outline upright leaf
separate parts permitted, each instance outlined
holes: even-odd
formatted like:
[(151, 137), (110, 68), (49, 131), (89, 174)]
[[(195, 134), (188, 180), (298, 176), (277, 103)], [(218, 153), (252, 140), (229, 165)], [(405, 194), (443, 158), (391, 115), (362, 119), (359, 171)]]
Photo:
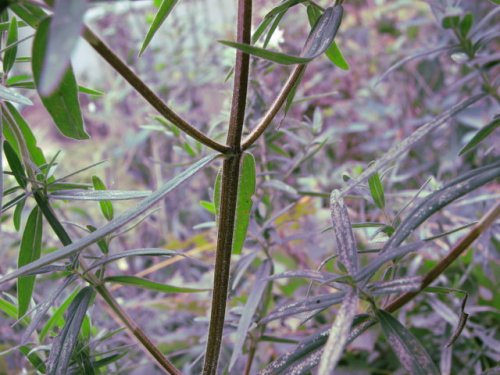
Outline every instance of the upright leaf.
[(331, 194), (330, 200), (331, 218), (335, 235), (338, 256), (341, 263), (347, 268), (349, 275), (354, 276), (358, 271), (359, 263), (356, 244), (349, 216), (343, 200), (338, 190), (333, 190)]
[[(18, 267), (21, 267), (39, 259), (41, 253), (42, 235), (42, 213), (36, 206), (32, 211), (29, 216), (23, 233), (18, 260)], [(18, 315), (20, 319), (27, 311), (31, 300), (35, 282), (35, 275), (19, 277), (17, 285), (18, 289), (18, 304), (19, 302)]]
[(79, 333), (87, 310), (94, 295), (94, 289), (89, 286), (82, 289), (73, 300), (68, 308), (65, 325), (59, 334), (53, 342), (47, 363), (47, 370), (50, 375), (63, 375), (67, 374), (73, 352), (77, 343)]
[(474, 148), (491, 134), (498, 128), (500, 127), (500, 115), (497, 115), (489, 124), (485, 126), (477, 132), (467, 144), (460, 150), (459, 155), (460, 156)]
[(375, 203), (378, 208), (383, 209), (385, 206), (385, 202), (384, 189), (379, 176), (378, 172), (375, 172), (368, 180), (368, 182), (371, 194), (373, 199)]
[(232, 251), (235, 254), (240, 254), (244, 244), (249, 223), (252, 204), (252, 197), (255, 192), (256, 178), (255, 160), (252, 154), (248, 153), (244, 153), (241, 164), (237, 199), (235, 223), (233, 238)]
[(78, 40), (83, 24), (83, 17), (87, 7), (87, 0), (72, 1), (64, 0), (56, 0), (53, 9), (53, 14), (48, 35), (47, 47), (42, 64), (38, 89), (41, 96), (50, 96), (58, 87), (70, 64), (70, 60), (71, 54)]
[(416, 338), (396, 319), (390, 314), (382, 310), (377, 310), (376, 315), (381, 325), (382, 329), (394, 352), (405, 369), (412, 375), (439, 375), (439, 371), (427, 352)]
[(318, 375), (327, 375), (332, 374), (343, 352), (348, 339), (351, 326), (355, 316), (359, 299), (356, 288), (351, 288), (346, 294), (332, 326), (330, 330), (330, 333), (321, 358)]
[(139, 54), (140, 57), (147, 47), (157, 31), (166, 19), (176, 4), (177, 4), (178, 0), (162, 0), (161, 4), (150, 27), (142, 44)]
[(12, 147), (8, 141), (4, 141), (3, 147), (6, 159), (17, 182), (22, 189), (26, 188), (27, 184), (27, 179), (24, 168), (15, 151)]
[[(113, 206), (110, 200), (102, 200), (98, 203), (100, 204), (101, 211), (104, 217), (109, 221), (113, 219), (114, 213)], [(92, 182), (95, 190), (98, 191), (102, 191), (106, 190), (106, 186), (105, 185), (99, 177), (95, 176), (92, 177)]]
[(18, 29), (18, 25), (16, 17), (12, 17), (9, 27), (7, 38), (7, 48), (4, 55), (3, 62), (3, 72), (8, 73), (14, 64), (17, 54)]
[(71, 66), (69, 65), (63, 75), (57, 88), (48, 95), (41, 91), (43, 65), (46, 60), (48, 51), (48, 37), (52, 22), (49, 17), (40, 22), (33, 41), (32, 62), (32, 68), (35, 83), (43, 104), (52, 117), (57, 127), (62, 134), (70, 138), (82, 140), (90, 138), (85, 130), (78, 97), (78, 86)]

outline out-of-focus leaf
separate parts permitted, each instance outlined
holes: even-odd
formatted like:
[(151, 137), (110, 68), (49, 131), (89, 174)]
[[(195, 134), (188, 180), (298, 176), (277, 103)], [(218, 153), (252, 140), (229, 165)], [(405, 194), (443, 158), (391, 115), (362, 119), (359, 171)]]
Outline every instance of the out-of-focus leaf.
[(321, 272), (314, 270), (303, 269), (301, 270), (297, 270), (287, 271), (277, 274), (272, 275), (267, 279), (274, 280), (284, 278), (304, 278), (315, 281), (320, 282), (325, 282), (331, 279), (331, 274), (325, 272)]
[(338, 256), (341, 263), (347, 268), (349, 275), (354, 276), (358, 271), (359, 263), (356, 244), (349, 216), (343, 200), (338, 190), (333, 190), (331, 194), (330, 203), (331, 218), (335, 235)]
[(132, 276), (109, 276), (104, 279), (105, 283), (106, 282), (118, 283), (124, 285), (130, 285), (158, 291), (168, 293), (192, 293), (205, 292), (211, 289), (202, 289), (181, 287), (164, 284), (151, 281), (143, 278)]
[(256, 180), (255, 160), (252, 154), (248, 153), (244, 153), (241, 163), (240, 172), (240, 176), (238, 184), (238, 189), (236, 209), (236, 214), (234, 228), (232, 250), (233, 254), (240, 254), (244, 244), (249, 223), (252, 205), (252, 197), (255, 192)]
[(332, 374), (342, 354), (348, 338), (350, 329), (356, 313), (359, 299), (357, 291), (355, 288), (350, 288), (345, 295), (334, 322), (330, 330), (330, 333), (321, 358), (318, 375), (327, 375)]
[(53, 119), (57, 127), (62, 134), (70, 138), (81, 140), (90, 138), (85, 130), (83, 119), (78, 98), (78, 87), (71, 65), (68, 66), (61, 79), (59, 84), (56, 89), (52, 91), (50, 95), (40, 91), (40, 87), (42, 78), (43, 65), (47, 54), (48, 34), (51, 27), (51, 18), (46, 18), (39, 25), (33, 42), (32, 61), (32, 67), (34, 79), (43, 104)]
[(368, 180), (369, 187), (370, 189), (371, 195), (377, 207), (383, 210), (385, 206), (385, 202), (384, 189), (379, 176), (378, 172), (375, 172)]
[(412, 292), (420, 290), (422, 278), (417, 276), (418, 277), (408, 277), (387, 281), (379, 281), (372, 283), (367, 286), (367, 289), (371, 295), (381, 295), (395, 293), (399, 293)]
[(434, 374), (439, 375), (439, 372), (431, 358), (427, 352), (416, 338), (396, 319), (390, 314), (382, 310), (377, 310), (376, 315), (380, 323), (383, 331), (394, 352), (405, 369), (412, 375), (430, 375)]
[(472, 13), (468, 12), (464, 16), (459, 25), (459, 28), (461, 36), (465, 39), (468, 35), (472, 27), (474, 21)]
[(3, 70), (5, 73), (9, 72), (14, 64), (17, 54), (18, 29), (17, 17), (12, 17), (11, 19), (7, 36), (7, 46), (13, 45), (5, 50), (3, 61)]
[(1, 298), (0, 299), (0, 311), (2, 311), (8, 316), (14, 319), (18, 319), (18, 311), (17, 307), (13, 304)]
[(171, 250), (161, 249), (163, 248), (145, 248), (141, 249), (136, 249), (128, 250), (115, 254), (110, 254), (105, 257), (99, 259), (95, 261), (92, 265), (87, 268), (87, 271), (96, 267), (113, 262), (120, 259), (129, 257), (138, 256), (165, 256), (169, 257), (176, 256), (185, 256), (183, 253)]
[(263, 44), (263, 48), (267, 48), (268, 45), (273, 35), (286, 12), (285, 11), (280, 13), (279, 13), (274, 17), (273, 22), (270, 27)]
[(77, 43), (79, 37), (83, 26), (83, 19), (87, 6), (87, 0), (74, 1), (60, 0), (56, 0), (53, 7), (53, 12), (52, 19), (48, 33), (46, 48), (37, 87), (41, 96), (50, 96), (59, 86), (68, 69), (72, 52)]
[(236, 341), (234, 345), (232, 355), (230, 361), (229, 368), (230, 372), (236, 362), (242, 354), (244, 342), (247, 336), (248, 330), (252, 322), (252, 319), (260, 303), (261, 299), (268, 284), (265, 279), (271, 272), (272, 265), (270, 261), (266, 259), (261, 264), (255, 275), (255, 283), (252, 288), (239, 321), (236, 333)]
[(338, 46), (334, 40), (325, 52), (326, 56), (330, 59), (331, 62), (339, 68), (346, 71), (350, 69), (349, 63), (348, 63), (339, 47)]
[(302, 50), (301, 56), (305, 57), (314, 58), (325, 52), (332, 43), (336, 35), (341, 23), (343, 14), (343, 8), (340, 4), (336, 6), (327, 8), (315, 24), (310, 33)]
[(71, 276), (66, 278), (62, 284), (58, 287), (46, 298), (36, 307), (36, 313), (28, 326), (24, 332), (21, 341), (22, 345), (26, 343), (31, 335), (35, 330), (51, 306), (53, 306), (56, 300), (61, 294), (72, 282), (76, 280), (76, 276)]
[[(21, 242), (18, 260), (18, 267), (21, 267), (39, 259), (41, 253), (42, 235), (43, 230), (42, 225), (42, 215), (38, 207), (35, 207), (30, 214), (26, 223)], [(18, 309), (18, 318), (22, 317), (27, 311), (30, 304), (35, 283), (35, 275), (29, 276), (22, 276), (18, 278), (17, 287), (19, 308)]]
[(202, 200), (199, 202), (201, 207), (202, 207), (209, 212), (214, 215), (216, 215), (216, 211), (215, 206), (213, 202), (205, 201), (206, 200)]
[(90, 95), (95, 96), (103, 96), (105, 93), (99, 90), (93, 89), (83, 86), (79, 85), (78, 88), (79, 92), (81, 93)]
[(66, 316), (66, 322), (62, 330), (53, 342), (47, 363), (47, 369), (49, 374), (54, 375), (63, 375), (67, 374), (68, 369), (73, 352), (74, 351), (86, 312), (94, 295), (94, 289), (90, 286), (84, 288), (78, 293), (69, 306)]
[(0, 279), (0, 284), (4, 283), (26, 273), (30, 272), (36, 269), (72, 255), (110, 234), (138, 217), (149, 209), (171, 191), (212, 161), (220, 155), (218, 154), (211, 154), (200, 160), (187, 169), (177, 175), (148, 197), (142, 201), (135, 207), (128, 210), (105, 225), (94, 232), (58, 250), (48, 254), (36, 261), (20, 268), (12, 273), (6, 275)]
[[(114, 212), (113, 206), (111, 202), (112, 201), (107, 200), (99, 200), (99, 203), (101, 211), (104, 217), (109, 221), (113, 220)], [(100, 178), (96, 176), (92, 176), (92, 181), (95, 191), (98, 192), (106, 191), (106, 187), (105, 185)]]
[(6, 159), (17, 182), (22, 189), (26, 188), (27, 182), (26, 174), (25, 173), (24, 168), (15, 151), (12, 147), (8, 141), (4, 141), (3, 147)]
[(33, 367), (41, 373), (44, 374), (46, 373), (46, 367), (44, 362), (41, 357), (27, 346), (21, 346), (20, 348), (19, 346), (19, 351), (24, 355), (33, 366)]
[(26, 97), (20, 94), (19, 94), (14, 90), (10, 88), (0, 85), (0, 99), (11, 102), (26, 105), (33, 105), (32, 101)]
[(460, 156), (474, 148), (481, 142), (485, 139), (499, 127), (500, 127), (500, 116), (496, 116), (489, 124), (485, 126), (475, 134), (471, 140), (460, 150), (459, 155)]
[(343, 300), (345, 293), (342, 292), (333, 293), (311, 297), (289, 304), (279, 307), (260, 320), (259, 324), (265, 324), (273, 320), (284, 318), (306, 312), (323, 309), (339, 303)]
[(177, 4), (178, 0), (162, 0), (161, 4), (150, 27), (142, 44), (139, 54), (141, 56), (149, 44), (155, 34), (160, 27), (166, 19), (176, 4)]
[(20, 4), (15, 4), (19, 2), (14, 2), (10, 5), (10, 9), (29, 25), (34, 28), (36, 28), (41, 20), (47, 16), (47, 13), (38, 6), (34, 5), (24, 2)]

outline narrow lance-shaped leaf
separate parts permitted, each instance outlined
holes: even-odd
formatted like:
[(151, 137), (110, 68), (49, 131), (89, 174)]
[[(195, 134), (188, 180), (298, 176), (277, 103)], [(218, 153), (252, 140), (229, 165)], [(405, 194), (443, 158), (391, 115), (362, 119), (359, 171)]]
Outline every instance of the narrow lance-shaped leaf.
[(255, 283), (252, 288), (240, 319), (236, 333), (236, 341), (234, 345), (229, 367), (230, 371), (241, 355), (244, 343), (247, 336), (248, 330), (252, 322), (252, 319), (259, 305), (265, 290), (268, 284), (265, 279), (271, 272), (272, 265), (270, 261), (266, 259), (260, 266), (255, 275)]
[(49, 254), (34, 262), (22, 267), (15, 271), (6, 275), (0, 279), (0, 285), (21, 275), (32, 271), (61, 259), (67, 258), (115, 231), (138, 217), (158, 202), (162, 200), (167, 194), (216, 158), (219, 157), (219, 154), (213, 154), (205, 157), (194, 164), (189, 168), (182, 172), (165, 184), (158, 190), (153, 193), (147, 198), (140, 202), (137, 206), (126, 211), (125, 212), (94, 232), (78, 240), (71, 244)]
[[(101, 211), (103, 215), (108, 221), (112, 220), (114, 215), (114, 211), (112, 203), (108, 200), (100, 200), (99, 203)], [(105, 185), (99, 177), (95, 176), (92, 177), (92, 182), (95, 190), (98, 191), (103, 191), (107, 190)]]
[(16, 17), (12, 17), (9, 27), (7, 38), (7, 46), (12, 46), (6, 49), (3, 60), (3, 72), (8, 73), (14, 64), (17, 54), (18, 29), (18, 25)]
[(11, 102), (26, 105), (33, 105), (32, 101), (26, 97), (18, 93), (13, 89), (0, 85), (0, 99)]
[(26, 188), (26, 180), (27, 180), (24, 168), (15, 151), (12, 147), (8, 141), (4, 141), (3, 147), (6, 159), (16, 180), (20, 187)]
[(405, 369), (412, 375), (439, 375), (439, 372), (431, 358), (427, 352), (416, 338), (396, 319), (390, 314), (382, 310), (377, 310), (376, 315), (381, 325), (383, 331), (394, 352)]
[(378, 172), (375, 172), (368, 180), (368, 182), (371, 194), (373, 199), (375, 203), (378, 208), (383, 209), (385, 206), (385, 202), (384, 189), (379, 176)]
[(380, 281), (372, 283), (367, 286), (367, 289), (371, 295), (381, 295), (395, 293), (399, 293), (412, 292), (419, 291), (421, 286), (422, 278), (418, 276), (414, 277), (408, 277), (387, 281)]
[(75, 189), (73, 190), (57, 190), (50, 194), (50, 198), (62, 200), (72, 200), (95, 201), (129, 200), (142, 199), (150, 196), (152, 192), (148, 190), (140, 191), (112, 190), (85, 190)]
[(348, 338), (352, 323), (356, 314), (359, 299), (356, 288), (351, 288), (346, 294), (340, 307), (334, 322), (331, 328), (330, 333), (321, 358), (319, 369), (319, 375), (327, 375), (332, 374), (344, 350)]
[(150, 27), (140, 49), (139, 56), (141, 56), (147, 47), (157, 31), (166, 19), (176, 4), (177, 4), (178, 0), (162, 0), (161, 4)]
[(338, 190), (333, 190), (331, 194), (330, 200), (331, 218), (335, 235), (338, 256), (341, 263), (347, 268), (349, 275), (354, 276), (358, 271), (359, 263), (356, 244), (349, 216), (343, 200)]
[(51, 19), (47, 18), (40, 22), (33, 41), (32, 62), (32, 67), (34, 79), (43, 104), (53, 119), (57, 127), (62, 134), (70, 138), (82, 140), (90, 138), (85, 130), (78, 97), (78, 87), (71, 65), (69, 65), (63, 75), (57, 88), (49, 95), (40, 91), (43, 65), (46, 58), (48, 41), (48, 36), (51, 25)]
[[(21, 267), (39, 259), (41, 253), (42, 235), (43, 230), (42, 225), (42, 215), (38, 207), (35, 207), (29, 216), (23, 233), (18, 260), (18, 267)], [(35, 283), (35, 275), (19, 277), (17, 285), (18, 287), (18, 299), (19, 305), (18, 312), (19, 318), (25, 314), (29, 307)]]
[(168, 293), (190, 293), (205, 292), (211, 289), (202, 289), (182, 287), (174, 286), (166, 284), (154, 282), (143, 278), (132, 276), (109, 276), (104, 279), (105, 282), (109, 282), (118, 283), (124, 285), (130, 285), (158, 291)]
[(162, 248), (144, 248), (141, 249), (126, 250), (116, 254), (108, 254), (107, 256), (100, 258), (87, 268), (87, 272), (92, 269), (99, 266), (121, 259), (128, 257), (141, 256), (165, 256), (169, 257), (176, 256), (185, 256), (183, 253), (171, 250), (167, 250)]
[(94, 295), (94, 289), (89, 286), (80, 291), (73, 300), (68, 308), (66, 316), (66, 322), (62, 330), (53, 342), (47, 363), (47, 370), (50, 375), (64, 375), (68, 373), (68, 369), (73, 352), (74, 351), (86, 312)]
[(56, 0), (53, 9), (53, 14), (48, 33), (47, 49), (44, 56), (38, 85), (38, 89), (41, 96), (49, 96), (57, 89), (70, 64), (70, 58), (73, 50), (76, 45), (83, 26), (83, 17), (87, 7), (87, 0), (72, 1), (64, 0)]
[(471, 140), (460, 150), (459, 155), (460, 156), (474, 148), (491, 134), (498, 128), (500, 127), (500, 116), (496, 116), (489, 124), (485, 126), (475, 134)]
[(243, 154), (240, 170), (240, 176), (238, 184), (238, 190), (235, 223), (233, 238), (232, 251), (235, 254), (240, 254), (243, 247), (250, 219), (252, 204), (252, 197), (255, 192), (256, 180), (255, 160), (252, 154), (248, 153)]

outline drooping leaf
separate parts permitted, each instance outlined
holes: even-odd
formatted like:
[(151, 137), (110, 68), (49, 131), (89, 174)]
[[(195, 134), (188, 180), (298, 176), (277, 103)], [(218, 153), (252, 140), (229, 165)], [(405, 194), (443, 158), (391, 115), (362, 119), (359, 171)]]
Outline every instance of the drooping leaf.
[(94, 232), (60, 249), (49, 254), (34, 262), (6, 275), (0, 279), (0, 284), (4, 283), (26, 273), (72, 255), (110, 234), (138, 217), (164, 198), (164, 196), (219, 156), (219, 154), (211, 154), (200, 160), (187, 169), (182, 172), (165, 184), (158, 190), (154, 192), (135, 207), (128, 210), (105, 225)]
[(439, 375), (438, 369), (427, 352), (416, 338), (396, 319), (390, 314), (382, 310), (377, 310), (376, 315), (381, 325), (383, 331), (394, 352), (405, 369), (412, 375)]
[(496, 116), (489, 124), (485, 126), (475, 134), (471, 140), (460, 150), (459, 155), (460, 156), (464, 154), (474, 148), (496, 130), (500, 125), (500, 116)]
[(244, 244), (249, 223), (252, 204), (252, 197), (255, 192), (256, 180), (255, 160), (252, 154), (248, 153), (244, 153), (241, 163), (240, 172), (240, 176), (238, 184), (238, 190), (235, 223), (233, 238), (232, 250), (233, 254), (240, 254)]
[(132, 276), (109, 276), (104, 279), (105, 283), (106, 282), (118, 283), (124, 285), (130, 285), (144, 288), (157, 291), (168, 293), (192, 293), (205, 292), (211, 289), (206, 289), (190, 288), (174, 286), (166, 284), (154, 282), (143, 278)]
[(359, 299), (357, 291), (355, 288), (349, 288), (338, 311), (334, 322), (330, 330), (329, 336), (324, 348), (319, 367), (318, 375), (327, 375), (332, 374), (344, 350), (348, 338), (352, 323), (356, 314)]
[(271, 273), (272, 265), (270, 261), (266, 259), (260, 266), (255, 275), (255, 284), (252, 288), (239, 321), (236, 333), (236, 341), (233, 347), (233, 351), (230, 359), (229, 370), (231, 370), (236, 362), (240, 357), (242, 355), (244, 343), (247, 336), (248, 330), (252, 322), (252, 319), (260, 303), (265, 290), (268, 284), (264, 279)]
[(327, 8), (320, 17), (311, 31), (302, 50), (301, 56), (305, 57), (314, 58), (325, 52), (332, 43), (336, 35), (341, 23), (343, 14), (343, 8), (340, 4), (336, 6)]
[(18, 25), (16, 16), (11, 18), (11, 19), (7, 36), (7, 46), (12, 46), (6, 49), (3, 60), (3, 71), (7, 73), (10, 71), (16, 59), (17, 53), (18, 31)]
[(338, 46), (334, 40), (325, 52), (326, 56), (330, 59), (331, 62), (339, 68), (346, 71), (350, 69), (349, 63), (348, 63), (339, 47)]
[(0, 85), (0, 99), (11, 102), (26, 105), (33, 105), (32, 101), (26, 97), (18, 93), (13, 89)]
[(378, 172), (375, 172), (368, 180), (369, 187), (370, 189), (371, 195), (377, 207), (381, 209), (384, 209), (385, 205), (385, 200), (384, 189), (379, 176)]
[(59, 84), (56, 89), (52, 91), (50, 95), (40, 91), (40, 87), (42, 78), (43, 65), (46, 58), (47, 51), (49, 30), (51, 27), (51, 18), (46, 18), (39, 25), (33, 42), (32, 61), (32, 68), (35, 83), (43, 104), (51, 116), (60, 132), (67, 137), (80, 140), (88, 139), (89, 137), (85, 130), (84, 124), (78, 97), (78, 87), (71, 65), (68, 66), (61, 79)]
[[(42, 225), (42, 215), (38, 207), (35, 207), (30, 214), (26, 223), (21, 242), (18, 260), (18, 266), (19, 268), (32, 262), (39, 259), (41, 253), (42, 235), (43, 230)], [(35, 275), (19, 277), (17, 285), (18, 299), (19, 306), (18, 311), (18, 318), (22, 317), (27, 311), (30, 304), (35, 283)]]
[(331, 217), (337, 248), (337, 253), (340, 261), (347, 269), (349, 275), (354, 276), (358, 271), (359, 263), (356, 244), (349, 216), (343, 200), (338, 190), (333, 190), (330, 199), (330, 205)]
[[(108, 221), (112, 220), (114, 215), (114, 211), (112, 203), (108, 200), (100, 200), (99, 203), (101, 211), (103, 215)], [(103, 191), (107, 190), (105, 185), (100, 178), (96, 176), (92, 176), (92, 181), (95, 191)]]
[(147, 47), (157, 31), (166, 19), (176, 4), (177, 4), (178, 0), (162, 0), (161, 4), (150, 27), (142, 44), (139, 54), (140, 57)]
[(67, 374), (72, 355), (77, 343), (78, 338), (87, 310), (94, 295), (94, 289), (89, 286), (82, 289), (75, 297), (68, 308), (65, 325), (53, 342), (47, 363), (47, 370), (50, 375), (63, 375)]
[(53, 9), (53, 14), (48, 33), (48, 39), (41, 69), (39, 81), (37, 85), (40, 96), (50, 96), (57, 89), (63, 78), (67, 74), (67, 70), (70, 64), (70, 58), (73, 50), (76, 45), (83, 26), (83, 17), (87, 8), (87, 0), (74, 1), (60, 0), (56, 0)]

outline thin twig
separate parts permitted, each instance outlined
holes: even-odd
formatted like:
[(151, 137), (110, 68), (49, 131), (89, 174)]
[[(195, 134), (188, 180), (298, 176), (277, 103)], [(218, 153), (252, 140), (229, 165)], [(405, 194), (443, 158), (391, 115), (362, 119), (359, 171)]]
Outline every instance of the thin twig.
[(300, 78), (306, 67), (305, 63), (296, 66), (280, 92), (260, 122), (242, 143), (242, 149), (245, 150), (249, 148), (262, 134), (271, 123), (283, 105), (296, 83)]

